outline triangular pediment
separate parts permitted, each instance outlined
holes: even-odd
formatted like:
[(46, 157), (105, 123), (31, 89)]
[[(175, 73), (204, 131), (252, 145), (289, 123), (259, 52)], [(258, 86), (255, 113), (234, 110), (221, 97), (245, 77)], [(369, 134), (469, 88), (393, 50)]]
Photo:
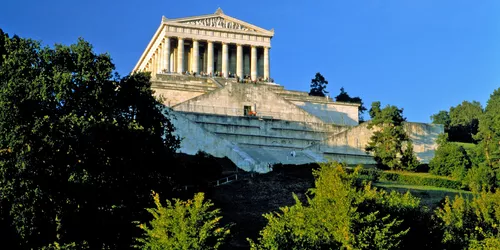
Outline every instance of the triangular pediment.
[(213, 27), (218, 28), (222, 28), (235, 30), (250, 31), (256, 31), (256, 30), (248, 26), (243, 25), (237, 22), (235, 22), (231, 21), (219, 16), (215, 16), (217, 17), (204, 18), (181, 22), (181, 23), (193, 25), (198, 26)]
[(275, 31), (264, 29), (248, 23), (226, 15), (221, 11), (223, 10), (218, 9), (215, 14), (182, 18), (174, 19), (170, 19), (164, 18), (164, 22), (172, 24), (179, 24), (197, 27), (206, 28), (222, 29), (227, 30), (247, 32), (253, 32), (273, 36)]

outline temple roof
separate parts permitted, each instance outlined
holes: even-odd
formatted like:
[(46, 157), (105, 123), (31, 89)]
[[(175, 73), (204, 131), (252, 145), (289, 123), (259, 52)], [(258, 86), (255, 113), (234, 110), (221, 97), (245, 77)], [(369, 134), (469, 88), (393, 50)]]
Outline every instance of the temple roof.
[(214, 14), (210, 14), (204, 15), (170, 19), (163, 16), (162, 18), (162, 22), (168, 25), (173, 25), (190, 26), (199, 28), (218, 29), (229, 31), (234, 31), (254, 33), (270, 36), (274, 36), (274, 29), (268, 30), (229, 16), (224, 13), (220, 7)]

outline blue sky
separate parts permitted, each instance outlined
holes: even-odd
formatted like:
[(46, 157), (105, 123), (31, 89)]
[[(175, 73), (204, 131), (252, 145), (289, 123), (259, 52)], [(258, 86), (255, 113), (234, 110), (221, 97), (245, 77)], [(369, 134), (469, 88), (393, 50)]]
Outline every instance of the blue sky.
[(130, 0), (112, 1), (99, 0), (75, 1), (68, 0), (38, 1), (22, 1), (6, 0), (0, 9), (0, 28), (9, 33), (40, 40), (49, 45), (56, 43), (71, 44), (80, 36), (94, 44), (96, 52), (110, 52), (119, 74), (125, 75), (130, 72), (158, 27), (162, 16), (173, 18), (213, 13), (219, 6), (228, 15), (267, 29), (275, 28), (271, 52), (271, 77), (288, 89), (308, 91), (311, 79), (316, 72), (321, 72), (329, 82), (327, 89), (332, 97), (338, 94), (340, 87), (344, 87), (351, 96), (360, 96), (368, 108), (374, 100), (404, 108), (404, 114), (410, 121), (429, 122), (430, 115), (466, 100), (478, 100), (484, 105), (492, 92), (500, 86), (500, 0), (365, 0), (349, 1), (345, 0), (303, 1), (298, 0), (278, 1), (262, 0), (244, 1), (228, 0), (134, 1)]

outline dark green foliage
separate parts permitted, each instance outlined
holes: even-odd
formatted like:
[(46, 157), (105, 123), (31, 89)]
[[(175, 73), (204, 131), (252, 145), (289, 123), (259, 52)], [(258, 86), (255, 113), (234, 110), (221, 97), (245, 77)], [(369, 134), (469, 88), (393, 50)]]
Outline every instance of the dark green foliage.
[(499, 171), (500, 167), (500, 98), (500, 88), (494, 91), (490, 96), (490, 98), (487, 103), (484, 114), (480, 118), (479, 127), (479, 131), (476, 137), (476, 139), (480, 140), (481, 155), (484, 157), (486, 164), (496, 171)]
[(461, 189), (462, 185), (460, 181), (457, 180), (424, 174), (408, 173), (397, 171), (384, 171), (369, 169), (364, 169), (359, 172), (365, 178), (371, 181), (389, 181), (404, 184), (423, 186), (430, 186), (446, 188), (453, 189)]
[(451, 107), (449, 111), (439, 111), (438, 113), (431, 116), (432, 123), (436, 124), (440, 124), (444, 125), (445, 133), (448, 133), (450, 141), (459, 142), (469, 142), (467, 143), (475, 142), (474, 136), (478, 130), (479, 119), (483, 112), (483, 110), (480, 103), (476, 101), (471, 102), (465, 101), (455, 107)]
[(334, 97), (337, 102), (341, 102), (354, 103), (360, 104), (358, 111), (359, 122), (364, 122), (363, 115), (366, 110), (367, 110), (363, 103), (361, 98), (359, 97), (350, 97), (343, 87), (342, 87), (338, 96)]
[(434, 177), (427, 177), (416, 175), (410, 175), (400, 174), (392, 172), (382, 172), (379, 178), (381, 180), (392, 181), (405, 184), (417, 185), (426, 186), (432, 186), (453, 189), (461, 189), (462, 185), (460, 181), (449, 179)]
[(324, 164), (320, 169), (314, 172), (316, 187), (310, 191), (315, 197), (308, 200), (307, 204), (302, 204), (295, 195), (296, 205), (281, 208), (279, 213), (272, 213), (264, 215), (268, 220), (268, 224), (261, 232), (261, 237), (256, 244), (251, 241), (252, 249), (398, 249), (403, 246), (402, 241), (411, 229), (403, 224), (406, 216), (419, 210), (419, 200), (408, 194), (404, 195), (394, 192), (390, 193), (379, 191), (366, 184), (360, 187), (356, 186), (358, 173), (356, 169), (353, 173), (348, 174), (339, 163)]
[(95, 54), (90, 44), (82, 40), (71, 46), (57, 45), (53, 48), (41, 48), (39, 42), (3, 35), (0, 41), (0, 89), (0, 179), (1, 215), (9, 217), (1, 219), (18, 237), (2, 238), (1, 245), (16, 244), (23, 248), (37, 248), (58, 242), (61, 246), (86, 241), (91, 249), (112, 248), (124, 249), (131, 245), (133, 237), (139, 230), (129, 222), (141, 219), (144, 214), (143, 207), (150, 202), (149, 196), (150, 190), (168, 190), (171, 185), (171, 155), (180, 142), (172, 134), (174, 128), (165, 115), (167, 111), (153, 98), (148, 74), (136, 74), (120, 79), (113, 75), (114, 66), (108, 54)]
[(416, 171), (417, 168), (420, 164), (413, 150), (413, 144), (411, 140), (407, 140), (406, 146), (403, 152), (400, 160), (402, 169), (408, 171)]
[(213, 209), (213, 203), (204, 200), (204, 193), (199, 193), (195, 194), (193, 200), (182, 201), (175, 198), (173, 202), (168, 200), (166, 202), (166, 206), (162, 206), (158, 193), (153, 193), (153, 196), (156, 208), (148, 208), (147, 211), (154, 217), (149, 223), (139, 224), (144, 233), (142, 238), (137, 239), (139, 244), (136, 248), (145, 249), (180, 249), (191, 250), (218, 249), (230, 233), (229, 226), (219, 226), (221, 218), (219, 209)]
[(466, 151), (463, 147), (451, 142), (447, 142), (447, 134), (442, 134), (438, 140), (438, 148), (435, 153), (435, 156), (431, 160), (429, 164), (430, 172), (437, 175), (445, 176), (449, 176), (454, 178), (458, 180), (462, 180), (465, 176), (472, 163)]
[(326, 90), (326, 86), (328, 83), (328, 81), (318, 72), (317, 74), (316, 72), (315, 78), (312, 79), (311, 82), (309, 95), (311, 96), (315, 96), (326, 97), (324, 96), (328, 93)]
[[(378, 166), (382, 168), (414, 170), (418, 164), (417, 163), (416, 157), (413, 152), (413, 148), (409, 138), (404, 129), (403, 123), (406, 119), (402, 115), (403, 110), (396, 107), (387, 105), (385, 108), (381, 109), (381, 105), (380, 102), (374, 102), (369, 112), (372, 119), (367, 127), (374, 130), (373, 134), (365, 151), (373, 153), (374, 158)], [(405, 144), (406, 149), (402, 148)]]
[(440, 124), (444, 126), (445, 131), (446, 133), (449, 129), (450, 123), (451, 122), (450, 117), (448, 111), (447, 111), (442, 110), (435, 114), (430, 117), (433, 124)]
[(478, 191), (485, 190), (490, 191), (499, 186), (498, 183), (498, 176), (496, 176), (497, 173), (486, 164), (482, 163), (477, 166), (473, 166), (467, 173), (463, 181), (464, 183), (470, 190), (480, 192)]
[(442, 239), (445, 249), (497, 249), (500, 245), (500, 192), (486, 192), (476, 193), (471, 201), (458, 196), (452, 201), (447, 197), (442, 207), (436, 210), (437, 219), (444, 232)]
[(184, 185), (204, 187), (208, 186), (209, 182), (216, 180), (222, 177), (222, 167), (217, 158), (202, 151), (198, 151), (196, 155), (192, 156), (182, 155), (178, 155), (177, 158), (178, 165), (176, 168), (175, 176), (176, 184), (184, 186)]
[(473, 136), (477, 133), (478, 129), (479, 119), (483, 112), (480, 102), (475, 101), (471, 102), (465, 101), (455, 107), (451, 107), (449, 112), (450, 118), (449, 132), (450, 136), (450, 141), (474, 142)]

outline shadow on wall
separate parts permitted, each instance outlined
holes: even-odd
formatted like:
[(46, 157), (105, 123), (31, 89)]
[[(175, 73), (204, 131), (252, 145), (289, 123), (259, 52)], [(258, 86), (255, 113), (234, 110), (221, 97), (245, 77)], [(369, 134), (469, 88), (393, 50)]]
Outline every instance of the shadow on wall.
[[(358, 126), (353, 127), (343, 132), (336, 134), (321, 142), (315, 145), (312, 145), (309, 149), (329, 155), (363, 156), (367, 156), (365, 148), (373, 134), (373, 130), (368, 129), (368, 123), (364, 123)], [(421, 163), (428, 163), (434, 156), (435, 151), (437, 148), (436, 140), (439, 134), (444, 132), (443, 125), (426, 124), (422, 123), (406, 123), (405, 128), (414, 146), (414, 152)]]
[[(327, 104), (304, 102), (294, 102), (297, 106), (301, 108), (307, 112), (321, 119), (323, 122), (336, 124), (341, 125), (355, 126), (358, 125), (358, 121), (350, 117), (346, 110), (344, 111), (340, 110), (335, 104)], [(358, 113), (357, 112), (357, 108), (352, 107), (354, 115), (357, 117)]]
[(444, 133), (444, 129), (443, 125), (409, 122), (405, 124), (405, 129), (413, 143), (414, 147), (414, 151), (416, 154), (418, 159), (423, 163), (428, 163), (434, 157), (435, 151), (438, 146), (436, 142), (437, 138), (440, 134)]

